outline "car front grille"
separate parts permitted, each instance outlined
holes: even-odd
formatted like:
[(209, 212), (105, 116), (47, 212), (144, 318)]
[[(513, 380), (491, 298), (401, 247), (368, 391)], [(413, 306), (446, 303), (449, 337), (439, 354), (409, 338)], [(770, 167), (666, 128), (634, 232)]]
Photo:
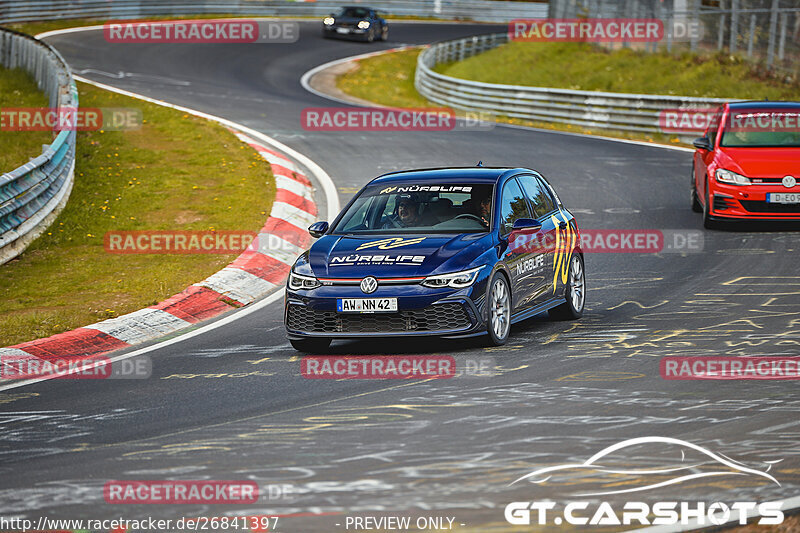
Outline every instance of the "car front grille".
[(743, 200), (739, 200), (746, 211), (756, 213), (800, 213), (800, 204), (787, 204), (771, 203), (763, 201)]
[(288, 307), (287, 326), (289, 330), (313, 333), (379, 333), (441, 331), (448, 331), (468, 329), (471, 325), (470, 319), (463, 305), (456, 303), (443, 303), (419, 310), (402, 311), (394, 313), (356, 314), (339, 313), (331, 311), (318, 311), (302, 305), (292, 304)]

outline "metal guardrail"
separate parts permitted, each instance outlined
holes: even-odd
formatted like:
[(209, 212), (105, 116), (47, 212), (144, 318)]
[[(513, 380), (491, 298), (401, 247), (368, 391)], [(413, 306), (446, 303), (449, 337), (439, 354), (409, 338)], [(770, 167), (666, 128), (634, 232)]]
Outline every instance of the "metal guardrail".
[(659, 112), (666, 109), (717, 107), (726, 99), (616, 93), (484, 83), (446, 76), (433, 70), (438, 64), (462, 60), (508, 42), (508, 34), (490, 34), (437, 43), (427, 48), (419, 55), (414, 83), (419, 93), (435, 103), (463, 110), (537, 121), (556, 122), (589, 127), (635, 132), (659, 132)]
[[(39, 235), (49, 226), (66, 203), (73, 185), (76, 135), (74, 131), (59, 131), (51, 144), (45, 146), (42, 154), (20, 167), (0, 176), (0, 265), (17, 256)], [(48, 96), (50, 109), (76, 109), (78, 105), (77, 88), (67, 65), (58, 52), (50, 46), (27, 35), (7, 30), (0, 30), (0, 64), (8, 68), (22, 68), (34, 76), (39, 86)]]
[(342, 5), (353, 5), (364, 4), (386, 13), (393, 15), (447, 19), (462, 19), (489, 22), (507, 22), (515, 18), (538, 18), (547, 16), (548, 6), (546, 2), (524, 2), (493, 0), (385, 0), (345, 2), (338, 0), (296, 1), (284, 0), (168, 0), (0, 0), (0, 23), (77, 18), (106, 19), (123, 19), (154, 16), (201, 14), (270, 16), (323, 16), (340, 9)]

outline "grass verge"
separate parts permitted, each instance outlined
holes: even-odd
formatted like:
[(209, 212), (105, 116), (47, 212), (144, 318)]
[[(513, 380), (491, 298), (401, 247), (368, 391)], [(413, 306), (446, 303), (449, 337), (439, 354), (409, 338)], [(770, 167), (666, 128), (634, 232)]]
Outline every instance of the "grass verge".
[[(578, 43), (510, 43), (507, 48), (501, 47), (458, 63), (438, 66), (436, 70), (447, 75), (494, 83), (509, 83), (577, 89), (712, 97), (790, 99), (800, 99), (800, 85), (773, 76), (738, 58), (713, 56), (650, 54), (628, 50), (607, 51)], [(413, 83), (419, 49), (379, 55), (359, 60), (355, 69), (337, 78), (337, 87), (345, 93), (386, 106), (403, 107), (441, 107), (422, 97), (416, 90)], [(566, 124), (526, 120), (498, 116), (500, 122), (554, 130), (689, 146), (674, 136), (588, 128)]]
[[(32, 158), (39, 156), (42, 152), (42, 145), (51, 143), (54, 137), (50, 131), (18, 131), (8, 130), (5, 121), (0, 129), (0, 174), (10, 171), (26, 163)], [(7, 69), (0, 66), (0, 108), (33, 107), (40, 108), (49, 106), (47, 98), (39, 89), (33, 77), (22, 69)]]
[(438, 65), (436, 70), (448, 76), (484, 82), (551, 87), (580, 90), (740, 99), (800, 100), (800, 83), (794, 80), (786, 81), (785, 75), (775, 74), (738, 56), (725, 54), (700, 55), (687, 52), (672, 55), (666, 52), (650, 53), (628, 49), (608, 50), (588, 43), (546, 43), (512, 42), (460, 62)]
[(43, 337), (137, 310), (162, 300), (211, 275), (231, 261), (237, 254), (153, 255), (121, 255), (106, 253), (102, 241), (107, 231), (134, 230), (233, 230), (258, 231), (265, 221), (275, 195), (274, 180), (267, 163), (228, 130), (212, 122), (79, 83), (80, 107), (124, 107), (141, 109), (144, 125), (138, 130), (78, 132), (75, 184), (68, 204), (52, 226), (18, 258), (0, 267), (0, 347)]
[[(347, 94), (385, 106), (404, 108), (441, 107), (441, 105), (429, 101), (420, 95), (414, 86), (414, 76), (417, 58), (421, 50), (415, 49), (379, 55), (358, 60), (355, 69), (338, 77), (336, 82), (338, 88)], [(511, 117), (497, 116), (496, 120), (502, 123), (528, 126), (542, 129), (608, 136), (617, 138), (683, 145), (677, 137), (658, 134), (640, 134), (621, 131), (593, 129), (567, 124), (525, 120)], [(457, 114), (463, 113), (457, 110)]]

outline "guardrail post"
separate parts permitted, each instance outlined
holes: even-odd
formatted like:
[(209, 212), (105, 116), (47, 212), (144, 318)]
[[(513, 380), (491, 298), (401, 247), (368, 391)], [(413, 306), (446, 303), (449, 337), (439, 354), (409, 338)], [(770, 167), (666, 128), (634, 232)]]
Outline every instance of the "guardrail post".
[(772, 0), (770, 12), (770, 21), (768, 41), (767, 62), (768, 67), (773, 66), (774, 58), (775, 41), (777, 30), (777, 24), (779, 0)]

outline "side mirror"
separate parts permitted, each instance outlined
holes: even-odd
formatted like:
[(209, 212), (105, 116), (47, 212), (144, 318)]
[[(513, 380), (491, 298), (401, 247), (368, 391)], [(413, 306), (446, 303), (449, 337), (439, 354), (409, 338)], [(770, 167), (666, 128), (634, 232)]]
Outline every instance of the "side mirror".
[(512, 230), (521, 230), (523, 229), (540, 230), (542, 226), (540, 222), (534, 219), (526, 218), (520, 218), (515, 220), (512, 227)]
[(308, 231), (311, 236), (315, 238), (318, 238), (322, 236), (328, 231), (329, 225), (326, 221), (320, 221), (314, 223), (308, 227)]
[(705, 137), (700, 137), (694, 140), (692, 144), (698, 149), (702, 150), (711, 151), (713, 148), (709, 138), (704, 136)]

